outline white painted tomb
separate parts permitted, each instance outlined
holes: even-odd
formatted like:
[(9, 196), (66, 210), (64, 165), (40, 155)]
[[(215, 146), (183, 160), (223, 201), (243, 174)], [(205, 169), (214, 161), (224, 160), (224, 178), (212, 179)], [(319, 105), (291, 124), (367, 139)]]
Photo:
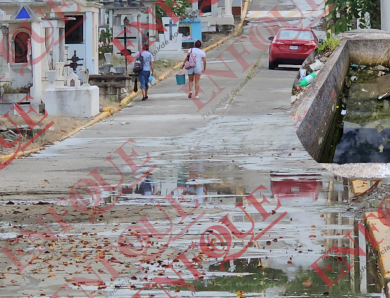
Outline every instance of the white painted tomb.
[(87, 83), (89, 78), (89, 73), (88, 69), (81, 69), (80, 73), (84, 83), (81, 85), (79, 78), (73, 71), (66, 79), (66, 86), (55, 86), (57, 70), (48, 71), (48, 75), (50, 83), (45, 92), (45, 109), (49, 115), (67, 115), (79, 117), (91, 117), (99, 114), (99, 88), (96, 86), (91, 86)]

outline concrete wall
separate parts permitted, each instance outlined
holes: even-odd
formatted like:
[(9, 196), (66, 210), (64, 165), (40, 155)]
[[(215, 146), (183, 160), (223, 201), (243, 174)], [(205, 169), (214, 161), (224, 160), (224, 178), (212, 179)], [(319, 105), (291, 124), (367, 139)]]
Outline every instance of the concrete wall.
[(335, 50), (318, 75), (292, 109), (293, 119), (297, 134), (302, 144), (311, 157), (317, 161), (319, 160), (331, 125), (334, 117), (334, 114), (339, 95), (342, 91), (345, 77), (349, 70), (349, 64), (354, 63), (361, 65), (388, 64), (390, 59), (390, 54), (386, 51), (390, 46), (390, 34), (377, 30), (357, 30), (342, 34), (338, 37), (342, 40), (338, 48)]
[(297, 128), (296, 132), (302, 144), (308, 153), (318, 162), (321, 155), (323, 146), (330, 127), (333, 120), (338, 97), (342, 90), (344, 78), (348, 71), (349, 67), (349, 54), (347, 41), (342, 41), (338, 47), (324, 66), (319, 74), (306, 91), (300, 100), (300, 104), (295, 114), (295, 124)]
[(390, 52), (387, 51), (390, 46), (390, 40), (384, 39), (376, 39), (374, 40), (370, 39), (368, 40), (349, 40), (349, 51), (351, 63), (362, 65), (367, 65), (388, 64), (390, 59)]

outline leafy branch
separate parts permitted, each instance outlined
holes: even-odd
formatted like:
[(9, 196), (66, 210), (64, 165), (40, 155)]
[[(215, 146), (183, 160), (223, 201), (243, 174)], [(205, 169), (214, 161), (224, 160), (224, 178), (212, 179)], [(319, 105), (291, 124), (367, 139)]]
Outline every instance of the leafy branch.
[[(327, 0), (326, 4), (330, 9), (326, 22), (327, 28), (331, 30), (336, 35), (356, 28), (355, 22), (359, 19), (359, 29), (365, 29), (370, 27), (374, 29), (380, 29), (381, 25), (380, 12), (380, 0), (351, 0), (347, 1), (343, 0)], [(366, 18), (367, 14), (369, 14), (370, 18)]]
[[(187, 0), (176, 0), (175, 2), (179, 5), (177, 6), (172, 7), (172, 11), (176, 14), (176, 16), (180, 17), (183, 19), (185, 19), (189, 17), (188, 11), (186, 10), (192, 6), (191, 2), (187, 2)], [(168, 17), (168, 15), (164, 9), (159, 5), (156, 5), (156, 17), (158, 21), (162, 22), (162, 17)], [(170, 0), (165, 0), (165, 2), (168, 6), (172, 6), (174, 1)]]

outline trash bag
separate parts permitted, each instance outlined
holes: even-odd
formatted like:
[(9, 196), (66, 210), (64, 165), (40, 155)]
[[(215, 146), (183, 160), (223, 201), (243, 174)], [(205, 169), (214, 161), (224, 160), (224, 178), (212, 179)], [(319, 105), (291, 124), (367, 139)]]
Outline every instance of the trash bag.
[(134, 90), (134, 92), (138, 92), (138, 88), (137, 83), (138, 83), (138, 79), (139, 78), (135, 77), (134, 86), (133, 92)]
[(153, 75), (150, 75), (149, 78), (149, 82), (151, 85), (155, 85), (155, 79)]
[(316, 60), (315, 63), (311, 64), (310, 67), (313, 71), (315, 71), (319, 70), (323, 67), (324, 63), (323, 63), (318, 60)]

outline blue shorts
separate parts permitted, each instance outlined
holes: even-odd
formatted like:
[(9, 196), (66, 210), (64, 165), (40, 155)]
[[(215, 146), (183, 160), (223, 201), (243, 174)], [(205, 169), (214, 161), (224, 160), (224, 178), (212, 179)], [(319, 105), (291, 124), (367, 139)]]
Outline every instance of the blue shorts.
[(145, 89), (148, 90), (149, 88), (149, 83), (150, 71), (142, 71), (138, 76), (141, 85), (141, 89)]
[(193, 68), (187, 70), (188, 74), (188, 75), (193, 74), (201, 74), (202, 72), (202, 65), (198, 65)]

